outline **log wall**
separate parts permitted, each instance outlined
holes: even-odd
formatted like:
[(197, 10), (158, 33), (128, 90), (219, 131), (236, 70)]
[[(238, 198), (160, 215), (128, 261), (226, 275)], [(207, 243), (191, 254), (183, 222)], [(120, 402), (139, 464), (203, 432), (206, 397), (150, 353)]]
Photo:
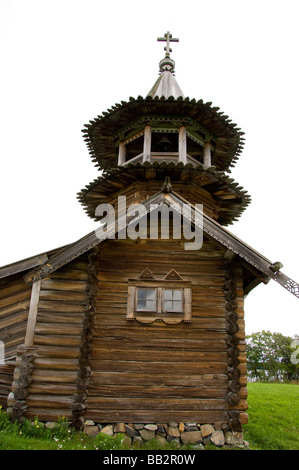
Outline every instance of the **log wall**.
[[(215, 243), (205, 240), (203, 248), (195, 252), (185, 251), (182, 242), (168, 240), (133, 242), (129, 240), (104, 242), (101, 246), (98, 262), (98, 285), (91, 359), (91, 374), (86, 405), (86, 418), (99, 422), (163, 423), (173, 421), (208, 423), (228, 422), (228, 384), (227, 324), (226, 320), (227, 308), (224, 294), (226, 270), (223, 250), (217, 247)], [(148, 325), (126, 321), (128, 278), (137, 278), (146, 267), (160, 280), (174, 268), (184, 280), (192, 282), (192, 320), (190, 324), (183, 323), (172, 326), (159, 322)], [(239, 301), (237, 308), (241, 330), (243, 326), (242, 288), (241, 279), (236, 290)], [(240, 365), (244, 387), (244, 368)]]
[[(65, 416), (79, 429), (87, 418), (102, 423), (188, 422), (207, 423), (228, 423), (232, 430), (239, 430), (247, 420), (246, 364), (243, 301), (242, 270), (239, 264), (226, 260), (225, 251), (214, 242), (204, 238), (204, 246), (198, 251), (184, 251), (184, 241), (172, 240), (108, 240), (91, 253), (84, 255), (42, 280), (33, 347), (27, 348), (19, 345), (12, 389), (15, 395), (13, 410), (15, 418), (25, 416), (34, 419), (37, 415), (41, 421), (53, 420)], [(173, 325), (157, 322), (148, 325), (126, 319), (127, 307), (128, 279), (137, 279), (147, 267), (157, 279), (162, 279), (174, 268), (184, 280), (192, 283), (192, 322)], [(31, 289), (26, 286), (19, 290), (21, 283), (15, 279), (7, 288), (3, 308), (8, 309), (19, 301), (28, 311)], [(1, 394), (6, 399), (11, 387), (13, 369), (6, 364), (0, 371)], [(16, 337), (15, 348), (24, 341), (26, 323), (24, 319), (22, 335)], [(10, 318), (7, 311), (3, 318)]]
[[(88, 275), (87, 267), (88, 263), (87, 256), (83, 256), (53, 273), (48, 277), (42, 280), (33, 347), (29, 352), (35, 357), (31, 359), (32, 369), (29, 378), (26, 382), (26, 386), (22, 388), (22, 369), (24, 365), (24, 354), (21, 350), (18, 360), (12, 388), (16, 398), (21, 397), (26, 399), (26, 407), (22, 409), (26, 417), (33, 418), (38, 415), (40, 420), (56, 420), (63, 416), (71, 419), (74, 400), (74, 395), (77, 391), (78, 367), (78, 361), (80, 354), (81, 337), (86, 306), (86, 290)], [(18, 408), (15, 404), (16, 416)]]
[(15, 366), (18, 346), (24, 342), (31, 294), (31, 287), (27, 285), (23, 279), (22, 274), (16, 274), (0, 280), (0, 339), (4, 345), (4, 364), (0, 364), (0, 406), (6, 408), (8, 395), (11, 390), (11, 386), (13, 379), (13, 374)]

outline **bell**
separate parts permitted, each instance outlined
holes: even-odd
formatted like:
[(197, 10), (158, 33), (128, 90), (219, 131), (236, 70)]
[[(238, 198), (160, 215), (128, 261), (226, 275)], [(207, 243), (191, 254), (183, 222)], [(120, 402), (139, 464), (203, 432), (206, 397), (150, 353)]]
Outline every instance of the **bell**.
[(172, 142), (169, 139), (167, 135), (163, 135), (162, 137), (157, 144), (157, 147), (159, 151), (165, 152), (169, 152), (173, 146)]

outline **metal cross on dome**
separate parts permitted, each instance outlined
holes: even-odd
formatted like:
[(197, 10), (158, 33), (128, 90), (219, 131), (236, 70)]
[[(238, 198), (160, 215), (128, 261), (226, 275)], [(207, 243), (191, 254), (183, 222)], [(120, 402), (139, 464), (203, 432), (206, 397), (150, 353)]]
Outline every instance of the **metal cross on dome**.
[(170, 57), (170, 52), (172, 52), (172, 50), (169, 45), (170, 42), (179, 42), (179, 39), (177, 38), (173, 38), (169, 31), (163, 35), (165, 36), (163, 37), (159, 37), (158, 36), (157, 41), (161, 41), (166, 42), (166, 47), (164, 47), (164, 49), (166, 52), (165, 57)]

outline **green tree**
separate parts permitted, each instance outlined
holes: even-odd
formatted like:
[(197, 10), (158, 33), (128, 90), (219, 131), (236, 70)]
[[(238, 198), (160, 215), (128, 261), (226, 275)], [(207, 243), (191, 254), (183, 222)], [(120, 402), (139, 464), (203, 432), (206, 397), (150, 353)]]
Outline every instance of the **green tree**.
[(293, 349), (291, 348), (294, 338), (282, 335), (281, 333), (273, 333), (263, 330), (262, 332), (258, 332), (246, 337), (247, 366), (248, 366), (249, 375), (259, 380), (275, 381), (287, 379), (289, 380), (293, 380), (298, 378), (299, 365), (291, 361)]

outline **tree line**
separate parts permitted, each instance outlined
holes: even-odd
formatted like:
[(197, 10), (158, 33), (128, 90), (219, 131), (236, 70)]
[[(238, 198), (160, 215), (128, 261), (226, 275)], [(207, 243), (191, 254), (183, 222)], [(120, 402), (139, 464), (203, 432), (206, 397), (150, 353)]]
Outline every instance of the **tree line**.
[(294, 381), (299, 380), (299, 337), (297, 334), (292, 338), (279, 333), (273, 333), (265, 330), (246, 336), (246, 344), (247, 362), (248, 378), (254, 381)]

